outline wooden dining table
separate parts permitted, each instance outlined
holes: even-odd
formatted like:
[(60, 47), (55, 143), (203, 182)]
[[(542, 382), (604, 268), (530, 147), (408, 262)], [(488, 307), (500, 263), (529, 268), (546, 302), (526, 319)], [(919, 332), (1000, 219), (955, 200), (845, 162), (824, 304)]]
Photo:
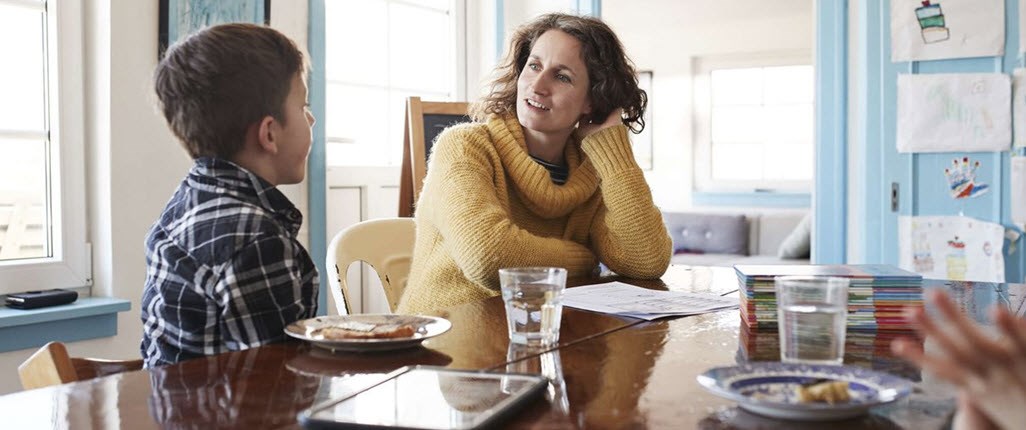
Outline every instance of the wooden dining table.
[[(696, 376), (710, 368), (748, 362), (780, 360), (775, 330), (747, 329), (736, 309), (704, 314), (649, 321), (564, 308), (559, 344), (550, 348), (529, 349), (509, 344), (503, 302), (499, 297), (434, 312), (452, 322), (452, 330), (413, 349), (372, 353), (333, 353), (298, 341), (276, 344), (185, 361), (177, 364), (0, 396), (0, 428), (140, 428), (299, 428), (297, 414), (315, 404), (353, 392), (380, 380), (384, 374), (406, 365), (433, 365), (453, 368), (538, 373), (551, 380), (544, 400), (533, 402), (504, 424), (510, 428), (706, 428), (711, 429), (822, 428), (823, 423), (803, 423), (762, 417), (742, 410), (733, 402), (710, 394), (696, 382)], [(915, 390), (907, 399), (875, 409), (863, 417), (830, 423), (830, 428), (943, 428), (954, 410), (955, 389), (890, 355), (888, 345), (894, 333), (848, 332), (845, 363), (893, 373), (915, 381)], [(648, 288), (737, 295), (738, 279), (731, 268), (673, 266), (661, 280), (645, 281), (609, 277), (569, 280), (571, 286), (618, 280)], [(947, 289), (969, 314), (986, 324), (986, 310), (995, 304), (1008, 306), (1022, 316), (1026, 285), (926, 280), (923, 287)]]

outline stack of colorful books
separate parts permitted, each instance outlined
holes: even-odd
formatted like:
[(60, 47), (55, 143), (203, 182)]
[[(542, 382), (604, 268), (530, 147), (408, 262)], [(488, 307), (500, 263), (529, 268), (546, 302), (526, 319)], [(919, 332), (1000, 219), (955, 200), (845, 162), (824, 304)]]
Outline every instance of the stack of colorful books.
[(922, 276), (893, 266), (885, 265), (736, 265), (736, 270), (740, 286), (740, 311), (743, 322), (751, 328), (775, 328), (777, 323), (777, 306), (774, 279), (779, 276), (843, 277), (849, 279), (848, 331), (906, 331), (912, 329), (904, 317), (904, 307), (922, 305)]

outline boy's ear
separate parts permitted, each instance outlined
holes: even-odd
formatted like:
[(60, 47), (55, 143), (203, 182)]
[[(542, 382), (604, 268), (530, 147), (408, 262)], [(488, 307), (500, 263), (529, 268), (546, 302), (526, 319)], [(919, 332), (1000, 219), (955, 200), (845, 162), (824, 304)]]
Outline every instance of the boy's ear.
[(257, 135), (260, 148), (273, 154), (277, 154), (277, 131), (278, 133), (277, 121), (272, 116), (268, 115), (261, 119), (257, 127)]

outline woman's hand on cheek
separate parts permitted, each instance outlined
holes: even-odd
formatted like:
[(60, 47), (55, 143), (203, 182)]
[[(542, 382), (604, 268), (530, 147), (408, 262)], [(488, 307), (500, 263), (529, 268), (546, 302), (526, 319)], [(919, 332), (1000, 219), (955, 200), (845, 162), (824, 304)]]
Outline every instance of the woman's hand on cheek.
[(577, 130), (578, 135), (582, 140), (587, 137), (603, 129), (623, 124), (623, 118), (622, 120), (623, 111), (620, 107), (611, 112), (603, 122), (599, 124), (591, 123), (587, 123), (587, 118), (582, 118)]

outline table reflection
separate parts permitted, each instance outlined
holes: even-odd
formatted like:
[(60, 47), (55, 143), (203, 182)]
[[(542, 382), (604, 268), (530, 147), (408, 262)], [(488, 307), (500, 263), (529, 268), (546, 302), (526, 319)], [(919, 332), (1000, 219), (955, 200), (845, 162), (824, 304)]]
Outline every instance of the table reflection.
[(749, 430), (778, 428), (796, 430), (816, 430), (828, 427), (833, 430), (856, 429), (901, 429), (902, 427), (887, 417), (871, 414), (852, 419), (825, 423), (821, 421), (806, 422), (776, 419), (757, 415), (736, 407), (732, 407), (713, 413), (699, 421), (697, 428), (704, 430), (717, 430), (730, 429)]
[[(295, 411), (311, 405), (321, 385), (321, 378), (307, 376), (290, 371), (283, 365), (273, 366), (266, 364), (286, 357), (279, 348), (255, 348), (223, 355), (221, 360), (191, 360), (180, 365), (152, 369), (149, 373), (151, 391), (148, 401), (151, 417), (161, 426), (174, 428), (195, 426), (199, 423), (208, 428), (271, 428), (295, 425)], [(255, 372), (260, 372), (261, 378), (251, 377)]]
[(539, 374), (549, 378), (549, 383), (546, 396), (554, 411), (565, 415), (569, 413), (569, 401), (566, 390), (566, 383), (563, 372), (559, 350), (545, 351), (539, 348), (511, 343), (508, 349), (507, 356), (508, 363), (505, 368), (507, 372), (518, 373)]
[(334, 376), (343, 376), (355, 373), (387, 373), (401, 366), (424, 365), (445, 367), (452, 362), (451, 356), (429, 348), (418, 346), (411, 348), (400, 350), (362, 353), (358, 352), (346, 352), (342, 351), (334, 352), (317, 347), (310, 347), (302, 349), (285, 363), (286, 368), (296, 373), (313, 377)]

